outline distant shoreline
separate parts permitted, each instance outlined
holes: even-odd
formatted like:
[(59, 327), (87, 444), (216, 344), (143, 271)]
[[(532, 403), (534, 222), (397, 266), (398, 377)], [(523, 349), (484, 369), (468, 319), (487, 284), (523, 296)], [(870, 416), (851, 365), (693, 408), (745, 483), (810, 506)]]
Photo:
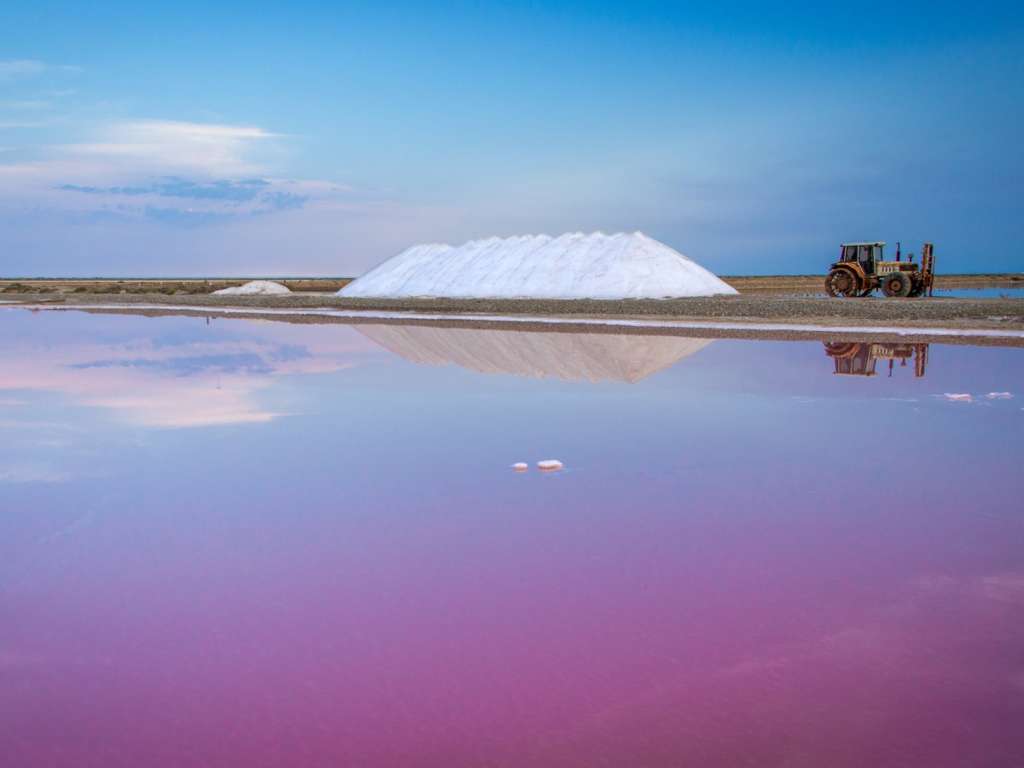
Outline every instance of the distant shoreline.
[[(295, 293), (335, 293), (356, 278), (348, 277), (276, 277), (260, 276), (238, 277), (198, 277), (34, 277), (0, 278), (0, 294), (59, 294), (76, 293), (99, 294), (127, 294), (202, 295), (227, 287), (237, 286), (251, 280), (271, 280), (282, 283)], [(720, 278), (743, 294), (818, 293), (824, 291), (824, 273), (818, 275), (724, 276)], [(983, 274), (940, 274), (936, 276), (936, 289), (1024, 288), (1024, 273), (987, 273)]]

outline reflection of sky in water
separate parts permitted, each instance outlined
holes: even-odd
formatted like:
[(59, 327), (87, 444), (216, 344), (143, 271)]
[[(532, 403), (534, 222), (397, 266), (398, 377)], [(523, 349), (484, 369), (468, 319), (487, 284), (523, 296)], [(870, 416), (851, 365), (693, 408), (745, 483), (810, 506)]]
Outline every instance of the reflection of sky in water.
[(1003, 286), (1005, 287), (983, 288), (945, 289), (936, 289), (933, 295), (940, 296), (971, 298), (1019, 298), (1024, 295), (1024, 286)]
[[(933, 297), (971, 298), (975, 299), (990, 298), (1019, 298), (1024, 297), (1024, 286), (1010, 285), (1006, 286), (982, 288), (964, 288), (934, 289)], [(798, 296), (811, 296), (834, 301), (836, 300), (828, 296), (825, 290), (805, 293), (797, 292), (790, 295)], [(876, 292), (870, 297), (874, 300), (889, 300), (880, 292)]]
[[(820, 343), (717, 341), (635, 381), (523, 377), (411, 362), (384, 350), (350, 327), (6, 311), (0, 314), (0, 422), (0, 738), (15, 765), (680, 765), (1006, 765), (1024, 762), (1024, 557), (1020, 508), (1024, 351), (932, 345), (925, 378), (897, 366), (892, 377), (839, 377)], [(510, 463), (559, 457), (565, 472), (515, 474)], [(475, 336), (477, 358), (494, 354)], [(972, 402), (948, 400), (946, 393), (972, 394)], [(620, 370), (647, 370), (638, 358)]]
[(211, 327), (193, 318), (173, 318), (151, 323), (152, 328), (122, 318), (80, 314), (70, 318), (47, 312), (33, 316), (9, 312), (3, 318), (8, 331), (3, 338), (4, 367), (0, 374), (0, 389), (23, 390), (53, 396), (64, 403), (104, 408), (123, 420), (142, 426), (182, 427), (270, 420), (276, 415), (263, 404), (260, 396), (280, 375), (329, 372), (355, 364), (352, 353), (370, 346), (351, 335), (322, 333), (323, 329), (300, 330), (288, 325), (230, 325), (215, 319)]

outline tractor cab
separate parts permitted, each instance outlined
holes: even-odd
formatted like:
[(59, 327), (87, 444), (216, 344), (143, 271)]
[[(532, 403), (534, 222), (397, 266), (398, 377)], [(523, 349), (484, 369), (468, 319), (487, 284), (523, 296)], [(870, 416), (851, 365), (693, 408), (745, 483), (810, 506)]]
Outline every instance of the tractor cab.
[(848, 376), (876, 376), (876, 357), (871, 354), (871, 343), (825, 343), (826, 354), (834, 360), (835, 366), (835, 375)]
[(841, 245), (841, 254), (840, 263), (856, 262), (860, 265), (865, 275), (874, 275), (876, 271), (876, 264), (884, 260), (884, 252), (885, 242), (863, 242), (859, 243), (845, 243)]

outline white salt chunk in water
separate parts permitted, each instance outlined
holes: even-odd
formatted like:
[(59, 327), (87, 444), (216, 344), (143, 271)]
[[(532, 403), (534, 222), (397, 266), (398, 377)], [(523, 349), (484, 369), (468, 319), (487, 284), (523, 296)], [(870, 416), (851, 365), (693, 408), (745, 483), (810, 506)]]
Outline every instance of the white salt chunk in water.
[(944, 395), (947, 400), (954, 402), (973, 402), (973, 396), (969, 393), (945, 393)]

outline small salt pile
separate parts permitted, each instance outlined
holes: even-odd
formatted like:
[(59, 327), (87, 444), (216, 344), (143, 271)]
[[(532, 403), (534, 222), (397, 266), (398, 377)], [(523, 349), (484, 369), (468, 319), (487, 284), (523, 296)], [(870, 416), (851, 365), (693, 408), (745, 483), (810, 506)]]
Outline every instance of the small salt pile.
[(240, 286), (231, 287), (218, 290), (213, 292), (214, 295), (278, 295), (289, 294), (292, 292), (287, 287), (277, 282), (262, 280), (258, 280), (248, 282)]
[(517, 462), (512, 465), (513, 470), (517, 472), (524, 472), (528, 470), (528, 464), (524, 462)]
[(554, 471), (561, 470), (564, 466), (561, 461), (553, 459), (539, 461), (536, 466), (543, 471)]

